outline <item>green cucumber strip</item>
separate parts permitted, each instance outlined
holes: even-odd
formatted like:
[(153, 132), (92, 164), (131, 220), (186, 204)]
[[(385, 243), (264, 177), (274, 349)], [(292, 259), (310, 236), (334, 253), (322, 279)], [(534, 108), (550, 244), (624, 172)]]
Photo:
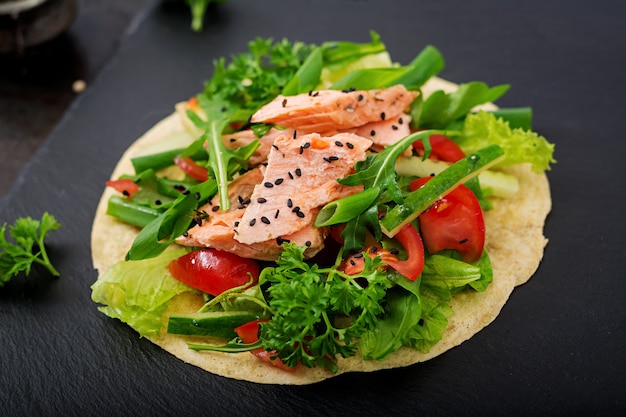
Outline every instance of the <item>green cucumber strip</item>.
[(196, 336), (211, 336), (226, 339), (230, 339), (237, 335), (233, 330), (242, 325), (260, 318), (257, 314), (239, 311), (212, 311), (214, 312), (195, 313), (172, 316), (169, 318), (167, 332), (173, 334)]
[(504, 151), (497, 145), (490, 145), (458, 161), (434, 177), (423, 186), (407, 195), (403, 203), (396, 206), (389, 210), (380, 222), (383, 233), (389, 237), (393, 237), (404, 225), (412, 221), (444, 195), (459, 185), (474, 177), (486, 169), (492, 166), (504, 157)]

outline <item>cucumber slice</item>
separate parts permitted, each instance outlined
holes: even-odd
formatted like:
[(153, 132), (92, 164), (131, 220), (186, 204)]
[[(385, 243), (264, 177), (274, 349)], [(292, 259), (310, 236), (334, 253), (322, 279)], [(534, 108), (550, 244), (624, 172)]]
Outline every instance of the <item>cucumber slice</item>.
[(234, 329), (244, 324), (259, 318), (257, 314), (239, 311), (221, 311), (217, 312), (213, 312), (195, 313), (172, 316), (169, 318), (167, 331), (171, 334), (175, 334), (195, 336), (209, 336), (227, 339), (230, 339), (236, 336)]
[(422, 187), (412, 192), (405, 198), (403, 203), (396, 206), (389, 210), (380, 222), (382, 232), (389, 237), (393, 237), (404, 225), (412, 221), (444, 195), (452, 190), (460, 184), (464, 183), (495, 164), (504, 157), (504, 152), (499, 145), (491, 145), (465, 157), (436, 175)]

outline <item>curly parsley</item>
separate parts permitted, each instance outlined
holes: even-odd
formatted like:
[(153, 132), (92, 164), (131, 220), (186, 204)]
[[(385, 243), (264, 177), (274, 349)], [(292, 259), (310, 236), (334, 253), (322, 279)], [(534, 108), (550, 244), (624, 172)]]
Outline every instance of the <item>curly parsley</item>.
[(36, 220), (30, 217), (24, 217), (17, 219), (13, 225), (9, 226), (9, 233), (15, 243), (9, 242), (6, 237), (7, 224), (5, 222), (0, 229), (0, 287), (4, 286), (11, 278), (23, 271), (27, 276), (30, 272), (33, 264), (38, 264), (44, 267), (52, 276), (59, 276), (59, 272), (54, 268), (49, 259), (44, 243), (45, 238), (50, 231), (56, 230), (61, 226), (51, 214), (45, 212), (40, 220)]
[(334, 372), (338, 369), (334, 362), (338, 356), (349, 357), (355, 355), (358, 345), (358, 338), (364, 333), (373, 329), (384, 312), (383, 303), (386, 291), (391, 285), (384, 270), (380, 268), (381, 264), (380, 258), (365, 257), (365, 267), (362, 273), (351, 275), (344, 274), (335, 266), (328, 268), (320, 268), (315, 264), (310, 264), (304, 261), (303, 253), (305, 248), (286, 243), (285, 250), (278, 261), (276, 267), (266, 268), (263, 272), (262, 280), (271, 283), (269, 290), (269, 306), (273, 314), (272, 319), (262, 325), (260, 339), (264, 348), (269, 351), (275, 351), (278, 357), (288, 366), (296, 366), (299, 362), (308, 367), (323, 366)]

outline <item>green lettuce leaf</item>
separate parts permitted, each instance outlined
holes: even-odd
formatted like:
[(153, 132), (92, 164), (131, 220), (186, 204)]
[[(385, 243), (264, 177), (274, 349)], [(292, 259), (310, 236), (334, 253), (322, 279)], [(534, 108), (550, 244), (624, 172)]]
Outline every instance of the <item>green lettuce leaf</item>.
[(543, 137), (532, 131), (519, 128), (511, 128), (509, 123), (488, 112), (481, 111), (466, 117), (461, 136), (454, 139), (467, 155), (492, 144), (498, 144), (505, 152), (505, 158), (495, 166), (501, 167), (524, 163), (530, 163), (534, 172), (542, 172), (550, 169), (550, 164), (556, 162), (553, 157), (554, 145), (550, 143)]
[(129, 325), (143, 336), (157, 335), (161, 327), (161, 317), (168, 303), (174, 296), (187, 291), (195, 291), (190, 287), (178, 281), (171, 276), (167, 268), (168, 263), (187, 252), (183, 249), (164, 252), (158, 257), (137, 261), (125, 261), (119, 262), (112, 267), (92, 285), (92, 301), (102, 305), (99, 310), (110, 317), (119, 319)]

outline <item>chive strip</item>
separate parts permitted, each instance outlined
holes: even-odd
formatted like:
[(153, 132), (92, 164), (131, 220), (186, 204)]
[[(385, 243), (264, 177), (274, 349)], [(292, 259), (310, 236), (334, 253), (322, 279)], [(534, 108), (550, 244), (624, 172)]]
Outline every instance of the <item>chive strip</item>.
[(496, 117), (499, 117), (508, 122), (511, 128), (521, 128), (525, 130), (532, 130), (532, 117), (533, 115), (531, 107), (518, 107), (516, 108), (501, 108), (492, 112)]
[[(173, 165), (175, 157), (184, 153), (188, 149), (184, 148), (180, 148), (148, 155), (141, 156), (131, 159), (131, 162), (136, 173), (140, 173), (148, 169), (152, 169), (156, 171)], [(194, 160), (206, 160), (208, 157), (206, 150), (203, 148), (195, 150), (190, 156)]]
[(143, 227), (162, 214), (160, 211), (149, 207), (137, 204), (131, 200), (114, 195), (109, 198), (106, 213), (126, 223), (137, 226)]
[(361, 192), (329, 203), (322, 208), (318, 214), (314, 222), (314, 227), (323, 227), (347, 222), (356, 217), (364, 211), (378, 198), (380, 191), (378, 187), (372, 187)]

